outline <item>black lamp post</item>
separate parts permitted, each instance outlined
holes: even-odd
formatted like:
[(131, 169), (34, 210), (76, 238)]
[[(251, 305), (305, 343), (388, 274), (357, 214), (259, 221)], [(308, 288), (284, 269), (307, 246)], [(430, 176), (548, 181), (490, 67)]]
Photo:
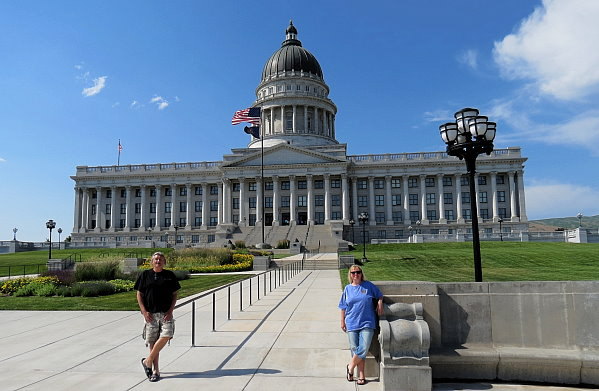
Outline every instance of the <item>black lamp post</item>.
[(504, 219), (500, 218), (498, 220), (500, 228), (500, 241), (503, 241), (502, 232), (502, 226), (503, 220)]
[(366, 262), (368, 261), (366, 257), (366, 232), (365, 228), (367, 223), (369, 219), (368, 213), (364, 212), (363, 212), (358, 215), (358, 220), (362, 223), (363, 227), (363, 255), (362, 262)]
[(577, 217), (579, 220), (579, 228), (583, 227), (582, 226), (582, 220), (583, 214), (579, 212), (577, 215)]
[(476, 201), (475, 178), (476, 160), (478, 156), (483, 153), (489, 155), (493, 150), (493, 141), (495, 137), (496, 129), (496, 122), (488, 122), (488, 117), (484, 116), (479, 116), (479, 110), (472, 108), (465, 108), (455, 113), (455, 122), (445, 123), (439, 127), (440, 133), (443, 140), (447, 145), (447, 151), (448, 155), (457, 157), (461, 160), (465, 160), (469, 179), (471, 206), (474, 262), (475, 276), (475, 282), (482, 282), (482, 267), (480, 249), (480, 241), (478, 223), (478, 214)]
[(421, 221), (419, 220), (416, 221), (417, 231), (416, 229), (417, 233), (417, 234), (421, 234)]
[(13, 227), (13, 231), (12, 229), (14, 235), (13, 238), (14, 241), (16, 241), (16, 234), (18, 230), (16, 227), (14, 229)]
[(52, 230), (55, 228), (56, 224), (51, 218), (48, 222), (47, 220), (46, 226), (49, 230), (50, 235), (49, 238), (49, 259), (51, 259), (52, 241)]
[(351, 225), (352, 237), (352, 243), (356, 244), (355, 243), (354, 228), (355, 221), (352, 217), (349, 221), (350, 227)]
[(178, 231), (179, 227), (176, 223), (174, 226), (175, 232), (175, 246), (177, 245), (178, 241)]
[(60, 241), (61, 233), (63, 232), (62, 228), (58, 228), (57, 230), (59, 237), (58, 243), (59, 245), (59, 250), (61, 250), (61, 239)]

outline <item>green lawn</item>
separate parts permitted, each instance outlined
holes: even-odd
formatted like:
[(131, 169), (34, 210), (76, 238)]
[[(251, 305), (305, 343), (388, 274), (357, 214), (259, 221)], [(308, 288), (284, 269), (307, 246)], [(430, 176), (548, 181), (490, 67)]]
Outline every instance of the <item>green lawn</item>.
[[(481, 242), (483, 281), (516, 281), (539, 280), (543, 281), (562, 280), (599, 280), (599, 244), (545, 243), (517, 242)], [(406, 281), (410, 280), (444, 282), (474, 281), (474, 274), (472, 244), (468, 242), (459, 243), (395, 244), (367, 245), (366, 254), (370, 261), (363, 267), (368, 280), (391, 280)], [(362, 258), (363, 246), (358, 246), (355, 251), (350, 252), (357, 260)], [(347, 282), (347, 269), (340, 271), (343, 283)]]
[[(8, 296), (0, 297), (0, 310), (139, 310), (136, 299), (136, 291), (122, 293), (100, 297), (18, 297)], [(213, 288), (231, 283), (249, 277), (246, 275), (222, 275), (216, 274), (212, 275), (193, 276), (189, 279), (180, 282), (182, 287), (178, 294), (179, 298), (190, 296)]]

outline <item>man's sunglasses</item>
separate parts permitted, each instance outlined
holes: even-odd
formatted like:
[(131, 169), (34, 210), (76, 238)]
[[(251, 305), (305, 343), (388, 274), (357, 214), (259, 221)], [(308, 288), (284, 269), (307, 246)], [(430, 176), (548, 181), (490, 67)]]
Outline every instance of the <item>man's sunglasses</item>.
[(354, 274), (362, 274), (362, 271), (358, 271), (360, 270), (356, 271), (352, 271), (349, 273)]

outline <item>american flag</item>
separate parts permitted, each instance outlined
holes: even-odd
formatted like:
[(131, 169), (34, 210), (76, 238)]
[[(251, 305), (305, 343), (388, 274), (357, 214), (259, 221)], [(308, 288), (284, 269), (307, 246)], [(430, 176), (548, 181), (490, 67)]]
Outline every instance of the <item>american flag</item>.
[(119, 139), (118, 147), (118, 151), (121, 152), (122, 152), (123, 149), (121, 144)]
[(236, 125), (243, 122), (247, 122), (255, 125), (259, 125), (260, 121), (261, 107), (253, 107), (245, 109), (236, 111), (232, 119), (232, 125)]

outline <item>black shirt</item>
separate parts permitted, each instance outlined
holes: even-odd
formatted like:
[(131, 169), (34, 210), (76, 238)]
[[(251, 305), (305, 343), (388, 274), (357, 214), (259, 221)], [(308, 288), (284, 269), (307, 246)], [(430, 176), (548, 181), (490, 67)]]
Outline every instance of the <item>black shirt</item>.
[(162, 312), (167, 312), (172, 304), (173, 293), (180, 289), (180, 285), (174, 273), (169, 270), (164, 270), (158, 273), (151, 269), (145, 271), (140, 274), (134, 286), (135, 289), (141, 292), (144, 305), (147, 311), (151, 313)]

